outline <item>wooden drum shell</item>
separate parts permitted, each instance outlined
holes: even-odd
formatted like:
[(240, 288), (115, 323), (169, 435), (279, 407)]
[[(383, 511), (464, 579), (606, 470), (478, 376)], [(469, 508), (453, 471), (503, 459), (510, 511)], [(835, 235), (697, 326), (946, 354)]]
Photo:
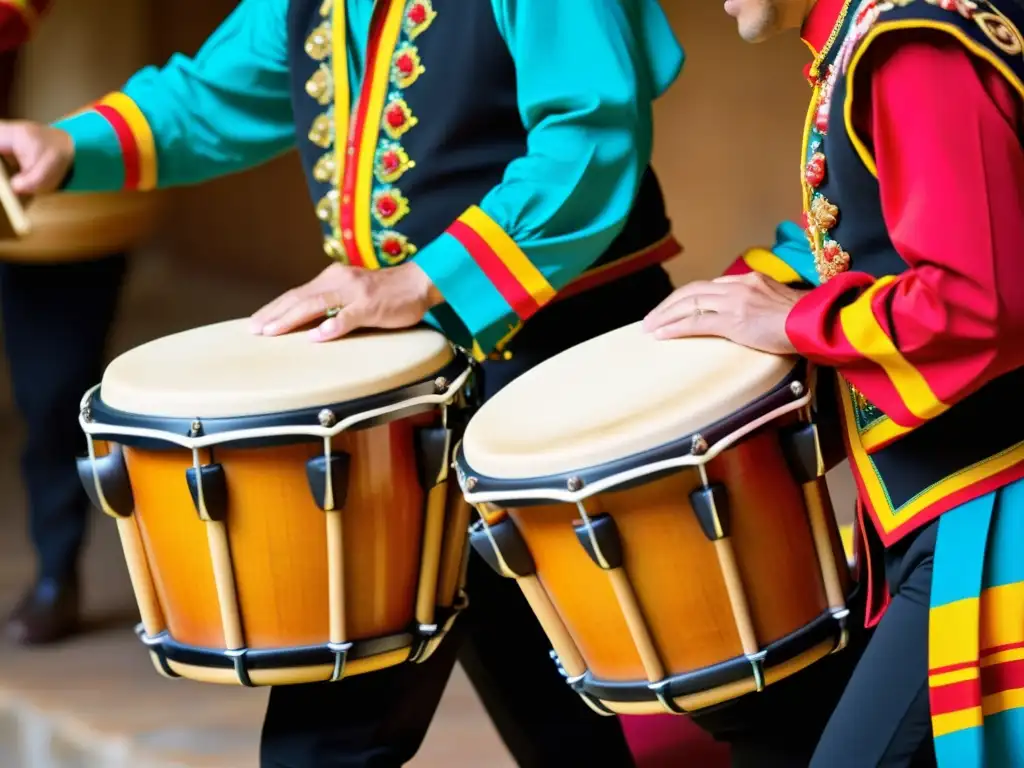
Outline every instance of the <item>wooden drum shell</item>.
[[(306, 461), (323, 453), (323, 443), (313, 442), (273, 447), (217, 447), (200, 451), (201, 462), (221, 464), (227, 481), (228, 506), (225, 524), (245, 648), (250, 651), (284, 650), (326, 645), (331, 639), (327, 515), (314, 501), (306, 474)], [(424, 563), (423, 548), (426, 495), (419, 482), (414, 434), (425, 418), (414, 418), (341, 434), (332, 439), (332, 451), (350, 454), (347, 497), (342, 511), (345, 641), (356, 643), (387, 639), (385, 650), (351, 658), (345, 663), (345, 677), (403, 663), (416, 651), (413, 633), (417, 625), (417, 591)], [(194, 462), (189, 450), (123, 447), (135, 505), (133, 516), (118, 522), (139, 532), (151, 591), (164, 626), (151, 628), (159, 634), (166, 631), (177, 645), (220, 651), (231, 647), (225, 631), (207, 526), (197, 513), (184, 475)], [(439, 572), (436, 604), (443, 610), (459, 603), (466, 550), (466, 506), (460, 495), (448, 493), (440, 556), (434, 564)], [(263, 666), (247, 671), (253, 685), (279, 685), (331, 680), (333, 664), (309, 666)], [(171, 673), (202, 682), (240, 684), (235, 670), (166, 660)], [(148, 600), (135, 589), (141, 606)], [(452, 534), (452, 527), (461, 528), (462, 536)], [(165, 671), (155, 655), (157, 670)]]
[[(667, 679), (745, 656), (715, 545), (702, 531), (688, 494), (703, 485), (697, 468), (690, 468), (630, 489), (599, 494), (583, 502), (590, 517), (608, 513), (615, 521), (624, 554), (623, 567)], [(709, 481), (723, 483), (729, 495), (729, 534), (757, 640), (762, 649), (828, 614), (830, 605), (807, 513), (806, 493), (824, 494), (829, 549), (839, 574), (844, 596), (852, 586), (841, 542), (822, 477), (802, 488), (788, 467), (776, 429), (763, 429), (713, 459), (706, 467)], [(533, 558), (537, 579), (576, 648), (562, 650), (582, 660), (589, 677), (601, 682), (646, 685), (650, 674), (633, 639), (611, 579), (587, 554), (573, 530), (582, 517), (575, 505), (564, 504), (512, 508), (507, 510)], [(675, 706), (689, 711), (712, 705), (756, 689), (753, 680), (743, 680), (675, 699)], [(834, 650), (836, 641), (828, 639), (764, 671), (766, 685), (793, 674)], [(619, 714), (661, 714), (666, 708), (657, 700), (636, 701), (600, 699), (600, 706)], [(505, 516), (491, 511), (493, 522)], [(558, 639), (548, 634), (558, 651)]]

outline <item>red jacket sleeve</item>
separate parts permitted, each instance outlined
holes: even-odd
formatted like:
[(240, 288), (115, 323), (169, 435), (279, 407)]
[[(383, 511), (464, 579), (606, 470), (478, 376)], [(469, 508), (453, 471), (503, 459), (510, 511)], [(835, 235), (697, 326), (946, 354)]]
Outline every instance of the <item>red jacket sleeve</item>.
[(1020, 99), (1009, 83), (990, 66), (938, 31), (883, 34), (866, 53), (857, 71), (870, 79), (860, 82), (855, 125), (873, 151), (878, 173), (883, 214), (893, 245), (909, 266), (902, 274), (876, 280), (865, 273), (845, 272), (812, 291), (795, 306), (787, 321), (787, 332), (798, 352), (819, 364), (837, 368), (857, 389), (898, 424), (910, 428), (936, 416), (989, 381), (1024, 364), (1024, 156), (1018, 132), (1022, 127)]
[(0, 0), (0, 52), (9, 51), (21, 47), (28, 41), (32, 34), (39, 17), (43, 15), (51, 3), (50, 0)]

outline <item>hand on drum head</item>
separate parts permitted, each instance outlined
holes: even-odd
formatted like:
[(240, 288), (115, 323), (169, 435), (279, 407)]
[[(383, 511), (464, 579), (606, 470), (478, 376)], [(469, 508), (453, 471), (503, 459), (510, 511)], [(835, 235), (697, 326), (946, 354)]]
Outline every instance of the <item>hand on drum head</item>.
[(426, 274), (415, 264), (407, 263), (390, 269), (372, 270), (335, 264), (326, 268), (313, 280), (287, 292), (257, 311), (251, 318), (250, 327), (253, 333), (274, 336), (289, 332), (315, 321), (322, 320), (309, 334), (317, 342), (337, 339), (359, 328), (377, 328), (396, 329), (415, 326), (432, 307), (442, 303), (443, 299)]
[(644, 318), (643, 328), (660, 339), (668, 339), (697, 336), (713, 336), (725, 338), (748, 347), (775, 354), (792, 354), (796, 352), (786, 332), (786, 322), (791, 309), (807, 291), (795, 289), (755, 272), (742, 275), (721, 277), (714, 280), (693, 282), (678, 289)]
[(31, 195), (58, 191), (71, 166), (74, 156), (74, 145), (70, 135), (64, 131), (46, 125), (25, 121), (0, 121), (0, 153), (5, 159), (14, 161), (18, 169), (11, 179), (11, 188), (18, 195)]

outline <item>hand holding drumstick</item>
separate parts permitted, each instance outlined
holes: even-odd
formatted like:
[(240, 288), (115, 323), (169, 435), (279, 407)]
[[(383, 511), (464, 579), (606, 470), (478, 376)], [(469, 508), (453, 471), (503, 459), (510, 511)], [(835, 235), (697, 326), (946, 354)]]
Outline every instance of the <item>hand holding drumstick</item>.
[(74, 157), (74, 144), (70, 135), (62, 130), (42, 124), (26, 121), (0, 121), (0, 155), (15, 162), (18, 169), (10, 178), (11, 190), (18, 195), (34, 195), (54, 192), (59, 189), (72, 165)]

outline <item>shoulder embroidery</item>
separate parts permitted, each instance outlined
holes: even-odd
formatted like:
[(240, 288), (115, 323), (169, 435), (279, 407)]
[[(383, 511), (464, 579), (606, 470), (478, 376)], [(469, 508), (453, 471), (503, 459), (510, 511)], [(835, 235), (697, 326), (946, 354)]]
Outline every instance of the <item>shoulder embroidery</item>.
[[(957, 14), (966, 20), (975, 22), (983, 33), (996, 48), (1008, 56), (1024, 54), (1024, 36), (1009, 19), (990, 3), (983, 0), (920, 0), (936, 8)], [(857, 10), (853, 23), (839, 50), (835, 67), (844, 74), (857, 46), (883, 13), (898, 7), (905, 7), (919, 0), (863, 0)]]

